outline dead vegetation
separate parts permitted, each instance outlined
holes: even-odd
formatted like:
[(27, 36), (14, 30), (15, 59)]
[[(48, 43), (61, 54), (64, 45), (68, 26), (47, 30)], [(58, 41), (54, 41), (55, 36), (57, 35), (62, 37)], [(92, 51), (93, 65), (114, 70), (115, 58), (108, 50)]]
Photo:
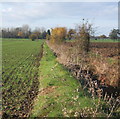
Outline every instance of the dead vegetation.
[[(86, 55), (82, 55), (82, 52), (78, 50), (77, 49), (76, 44), (78, 43), (69, 43), (67, 42), (60, 45), (55, 45), (48, 43), (49, 47), (50, 46), (57, 57), (58, 61), (62, 64), (63, 64), (68, 67), (72, 67), (76, 65), (79, 65), (79, 67), (83, 67), (83, 69), (90, 70), (95, 74), (99, 75), (98, 81), (99, 80), (106, 85), (110, 85), (113, 86), (118, 87), (120, 86), (119, 67), (118, 63), (119, 59), (119, 55), (117, 51), (116, 52), (117, 55), (109, 58), (110, 57), (107, 57), (110, 53), (107, 54), (106, 52), (108, 52), (107, 48), (105, 49), (100, 48), (96, 48), (97, 49), (93, 51), (94, 47), (93, 49), (92, 44), (90, 48), (91, 52), (88, 52), (90, 53)], [(101, 50), (103, 55), (101, 55), (102, 54), (97, 51), (100, 49), (100, 52)], [(102, 56), (105, 55), (107, 55), (104, 57)], [(114, 52), (115, 51), (111, 52), (114, 53)], [(117, 48), (116, 50), (118, 50)], [(108, 46), (109, 48), (109, 45)], [(111, 48), (112, 50), (112, 47)], [(113, 49), (114, 51), (114, 48)]]
[[(80, 110), (80, 112), (77, 112), (76, 116), (85, 117), (94, 117), (98, 116), (98, 112), (100, 115), (100, 111), (103, 110), (103, 113), (107, 113), (107, 118), (111, 117), (114, 115), (119, 116), (119, 113), (114, 112), (119, 108), (120, 104), (120, 97), (119, 80), (118, 73), (119, 75), (118, 68), (119, 68), (117, 63), (112, 63), (108, 61), (107, 57), (105, 57), (101, 56), (98, 52), (98, 54), (95, 52), (89, 52), (88, 54), (84, 54), (83, 56), (82, 52), (78, 51), (76, 46), (75, 44), (77, 43), (64, 43), (60, 45), (55, 44), (57, 45), (50, 44), (50, 42), (47, 42), (47, 43), (57, 57), (57, 60), (62, 64), (66, 66), (73, 75), (74, 76), (79, 80), (82, 85), (84, 90), (86, 90), (86, 88), (91, 95), (94, 103), (95, 109), (88, 109), (90, 108)], [(98, 98), (98, 102), (96, 102), (96, 95)], [(104, 101), (104, 105), (103, 103)]]
[(53, 92), (57, 87), (58, 86), (50, 86), (46, 88), (41, 90), (39, 93), (39, 95), (46, 95)]
[[(118, 46), (114, 46), (116, 45), (115, 43), (113, 48), (111, 44), (107, 43), (109, 44), (106, 45), (98, 43), (94, 44), (90, 43), (90, 33), (92, 32), (92, 28), (90, 24), (87, 22), (77, 27), (76, 32), (76, 39), (78, 39), (74, 42), (70, 42), (52, 43), (50, 42), (52, 39), (49, 41), (47, 41), (48, 46), (52, 49), (59, 62), (68, 68), (68, 69), (73, 75), (75, 77), (79, 80), (83, 88), (83, 90), (88, 90), (88, 91), (91, 95), (95, 107), (92, 111), (84, 109), (77, 113), (76, 116), (85, 117), (97, 117), (99, 112), (99, 115), (101, 110), (103, 115), (105, 112), (107, 117), (108, 118), (112, 116), (113, 116), (114, 111), (115, 111), (119, 108), (120, 104), (120, 87), (119, 89), (120, 83), (119, 74), (118, 70), (119, 68), (118, 64), (119, 58)], [(96, 101), (96, 97), (98, 97), (98, 101)], [(53, 40), (57, 41), (57, 38)], [(105, 110), (103, 105), (105, 105)], [(61, 40), (62, 42), (62, 38), (60, 38)]]

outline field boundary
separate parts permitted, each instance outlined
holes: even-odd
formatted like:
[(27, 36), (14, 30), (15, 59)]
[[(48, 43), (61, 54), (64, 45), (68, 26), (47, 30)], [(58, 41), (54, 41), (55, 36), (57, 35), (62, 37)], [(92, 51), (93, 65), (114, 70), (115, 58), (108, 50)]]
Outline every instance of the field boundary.
[[(66, 116), (74, 117), (75, 113), (81, 109), (86, 108), (84, 107), (89, 107), (93, 108), (93, 103), (83, 90), (78, 80), (73, 77), (65, 67), (61, 64), (60, 65), (56, 59), (56, 57), (54, 54), (47, 45), (45, 42), (44, 46), (44, 49), (43, 56), (40, 62), (40, 69), (39, 88), (39, 92), (37, 96), (34, 101), (34, 105), (32, 110), (31, 111), (30, 117), (68, 117)], [(63, 111), (63, 110), (67, 108), (68, 114)]]

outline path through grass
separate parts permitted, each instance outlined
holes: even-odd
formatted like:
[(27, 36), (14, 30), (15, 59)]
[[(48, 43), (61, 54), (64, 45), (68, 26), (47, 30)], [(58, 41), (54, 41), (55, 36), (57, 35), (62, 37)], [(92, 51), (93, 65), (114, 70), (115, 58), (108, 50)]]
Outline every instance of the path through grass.
[(39, 89), (39, 93), (35, 101), (33, 109), (31, 113), (31, 117), (45, 117), (43, 116), (51, 117), (55, 117), (72, 116), (76, 116), (76, 113), (82, 108), (89, 107), (93, 107), (92, 100), (84, 95), (83, 91), (80, 84), (64, 67), (56, 61), (56, 58), (52, 52), (45, 43), (44, 48), (44, 53), (41, 61), (40, 62), (40, 76), (39, 83), (40, 81)]

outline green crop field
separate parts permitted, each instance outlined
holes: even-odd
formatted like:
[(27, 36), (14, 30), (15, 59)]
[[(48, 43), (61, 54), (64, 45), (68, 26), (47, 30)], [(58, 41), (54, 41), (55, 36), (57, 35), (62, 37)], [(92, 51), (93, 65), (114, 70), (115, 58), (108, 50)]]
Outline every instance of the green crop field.
[[(29, 107), (25, 106), (34, 98), (32, 98), (35, 92), (37, 84), (39, 61), (41, 57), (42, 53), (42, 45), (43, 41), (34, 41), (34, 42), (27, 39), (27, 40), (3, 39), (2, 44), (2, 81), (3, 85), (2, 92), (3, 92), (2, 96), (3, 100), (2, 99), (3, 106), (3, 110), (8, 114), (16, 114), (17, 116), (17, 113), (26, 113), (27, 110), (28, 112)], [(29, 93), (32, 92), (31, 94)]]
[[(76, 79), (68, 69), (68, 68), (58, 62), (58, 58), (55, 54), (51, 49), (49, 43), (44, 41), (45, 40), (40, 40), (32, 41), (28, 39), (2, 39), (2, 109), (2, 113), (4, 118), (13, 117), (28, 117), (32, 118), (41, 117), (81, 117), (84, 113), (87, 117), (91, 116), (95, 117), (107, 117), (111, 114), (109, 110), (111, 109), (111, 103), (107, 103), (108, 100), (104, 100), (102, 97), (98, 98), (97, 95), (92, 95), (86, 87), (80, 81)], [(118, 117), (117, 112), (119, 115), (119, 109), (114, 110), (115, 117)]]

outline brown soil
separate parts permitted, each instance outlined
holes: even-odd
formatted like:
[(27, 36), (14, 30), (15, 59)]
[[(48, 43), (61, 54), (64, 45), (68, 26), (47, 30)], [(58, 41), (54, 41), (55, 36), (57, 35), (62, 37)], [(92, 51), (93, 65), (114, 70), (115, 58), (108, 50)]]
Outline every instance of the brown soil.
[(45, 88), (40, 91), (39, 95), (46, 95), (53, 92), (58, 86), (50, 86), (46, 88)]

